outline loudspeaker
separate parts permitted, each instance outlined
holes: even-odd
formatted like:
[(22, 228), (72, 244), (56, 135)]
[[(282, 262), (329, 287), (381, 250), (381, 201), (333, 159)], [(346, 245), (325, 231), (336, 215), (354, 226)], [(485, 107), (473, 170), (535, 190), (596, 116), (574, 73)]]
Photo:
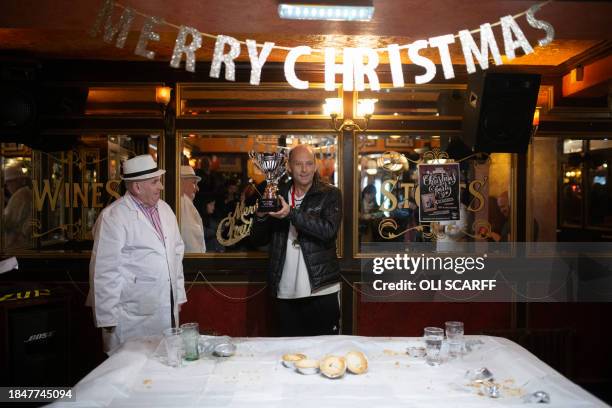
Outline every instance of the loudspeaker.
[(37, 125), (38, 117), (38, 103), (36, 93), (36, 86), (31, 83), (13, 83), (6, 86), (4, 94), (0, 101), (0, 141), (7, 143), (15, 143), (28, 144), (33, 137), (38, 133)]
[(78, 116), (84, 114), (88, 92), (87, 88), (69, 87), (53, 87), (41, 88), (40, 84), (34, 81), (16, 81), (7, 85), (4, 99), (0, 99), (0, 143), (16, 143), (23, 144), (40, 151), (52, 152), (69, 150), (75, 146), (78, 137), (74, 135), (44, 135), (40, 125), (40, 118), (48, 116)]
[(463, 139), (466, 144), (475, 151), (490, 152), (525, 153), (531, 137), (533, 117), (536, 105), (540, 83), (540, 75), (536, 74), (508, 73), (499, 73), (486, 71), (476, 74), (470, 75), (463, 119)]
[(64, 386), (69, 383), (69, 332), (67, 306), (67, 302), (48, 302), (50, 303), (13, 309), (8, 311), (8, 368), (8, 385), (33, 386)]

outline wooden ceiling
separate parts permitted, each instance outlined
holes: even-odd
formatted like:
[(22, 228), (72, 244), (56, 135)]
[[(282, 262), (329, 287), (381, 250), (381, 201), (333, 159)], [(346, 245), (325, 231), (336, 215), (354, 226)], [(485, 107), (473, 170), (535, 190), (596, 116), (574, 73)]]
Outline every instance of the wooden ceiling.
[[(502, 16), (519, 14), (538, 2), (511, 0), (500, 1), (446, 0), (433, 1), (411, 0), (374, 0), (375, 14), (372, 22), (337, 22), (281, 20), (277, 14), (278, 0), (175, 0), (171, 1), (151, 0), (123, 0), (122, 3), (148, 15), (158, 16), (173, 24), (193, 26), (203, 32), (228, 35), (241, 40), (249, 38), (259, 42), (270, 41), (283, 46), (309, 45), (314, 48), (355, 46), (382, 47), (393, 43), (406, 44), (416, 40), (457, 32), (463, 29), (475, 29), (485, 22), (496, 23)], [(0, 52), (37, 58), (121, 60), (145, 60), (133, 53), (144, 18), (137, 17), (124, 50), (105, 43), (100, 37), (92, 38), (86, 33), (94, 22), (103, 0), (38, 0), (34, 2), (19, 0), (3, 0), (0, 9)], [(547, 47), (537, 48), (534, 54), (517, 58), (512, 64), (544, 66), (558, 66), (586, 54), (593, 48), (609, 53), (612, 36), (611, 19), (612, 1), (555, 1), (542, 8), (536, 17), (550, 22), (556, 29), (555, 41)], [(169, 61), (175, 41), (177, 30), (169, 25), (157, 28), (161, 35), (160, 43), (151, 43), (148, 49), (156, 51), (156, 61)], [(206, 38), (196, 56), (199, 61), (210, 61), (212, 54), (213, 40)], [(523, 16), (517, 20), (533, 45), (544, 33), (529, 27)], [(451, 54), (455, 64), (463, 64), (460, 46), (451, 46)], [(283, 61), (287, 51), (274, 50), (268, 61)], [(244, 45), (239, 60), (249, 60)], [(436, 52), (429, 55), (435, 62), (440, 62)], [(309, 60), (322, 61), (321, 56), (312, 56)], [(499, 26), (494, 30), (499, 34)], [(381, 54), (384, 63), (385, 54)]]
[[(314, 49), (362, 46), (381, 49), (390, 44), (408, 44), (416, 40), (457, 33), (464, 29), (474, 30), (484, 23), (496, 23), (505, 15), (516, 15), (541, 2), (516, 0), (492, 0), (484, 1), (462, 0), (374, 0), (375, 12), (372, 22), (335, 22), (282, 20), (277, 15), (278, 0), (172, 0), (122, 0), (121, 4), (131, 7), (144, 15), (160, 17), (170, 24), (155, 27), (161, 38), (159, 42), (150, 42), (147, 49), (155, 52), (155, 60), (167, 68), (180, 25), (192, 26), (203, 32), (215, 35), (224, 34), (240, 40), (252, 39), (260, 43), (270, 41), (279, 46), (290, 47), (308, 45)], [(604, 97), (612, 93), (612, 1), (556, 1), (545, 4), (537, 14), (537, 18), (550, 22), (556, 30), (555, 40), (546, 47), (536, 46), (538, 39), (544, 38), (544, 31), (530, 28), (524, 16), (518, 17), (517, 22), (534, 48), (534, 53), (520, 56), (509, 62), (503, 55), (505, 65), (528, 67), (531, 71), (562, 78), (564, 97)], [(54, 60), (123, 61), (141, 61), (147, 64), (148, 60), (134, 53), (144, 20), (142, 14), (136, 17), (124, 48), (120, 49), (103, 41), (102, 36), (94, 38), (88, 35), (104, 0), (2, 0), (0, 7), (0, 59)], [(457, 76), (466, 75), (461, 47), (458, 40), (449, 48)], [(195, 53), (198, 63), (212, 60), (214, 39), (204, 37), (202, 48)], [(440, 65), (440, 59), (437, 48), (427, 48), (419, 53)], [(268, 58), (269, 62), (284, 62), (287, 50), (275, 49)], [(300, 58), (298, 62), (324, 62), (321, 52)], [(584, 80), (575, 82), (573, 68), (584, 66)], [(502, 53), (503, 45), (500, 27), (495, 27), (494, 32)], [(242, 45), (238, 61), (249, 61), (246, 47)], [(406, 52), (401, 52), (405, 69), (413, 69)], [(379, 55), (382, 64), (388, 63), (387, 53), (382, 51)], [(115, 6), (115, 22), (123, 9)]]

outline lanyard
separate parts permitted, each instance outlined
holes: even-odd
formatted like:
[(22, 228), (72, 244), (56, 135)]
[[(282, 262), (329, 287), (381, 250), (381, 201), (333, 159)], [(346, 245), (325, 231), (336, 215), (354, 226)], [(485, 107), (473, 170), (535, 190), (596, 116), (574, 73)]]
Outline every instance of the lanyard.
[[(291, 202), (290, 206), (291, 208), (295, 208), (296, 204), (295, 190), (293, 186), (291, 188)], [(304, 200), (303, 199), (305, 196), (306, 195), (302, 195), (300, 199), (300, 202)]]
[[(291, 208), (295, 208), (296, 199), (295, 198), (295, 189), (292, 185), (291, 190)], [(296, 234), (296, 238), (292, 240), (292, 246), (297, 249), (301, 248), (300, 247), (298, 239)], [(297, 231), (296, 229), (296, 233), (297, 235)]]

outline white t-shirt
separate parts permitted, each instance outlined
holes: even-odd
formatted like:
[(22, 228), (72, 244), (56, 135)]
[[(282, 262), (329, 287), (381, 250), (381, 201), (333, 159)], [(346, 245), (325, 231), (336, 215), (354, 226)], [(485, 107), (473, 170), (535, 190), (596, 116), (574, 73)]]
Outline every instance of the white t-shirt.
[[(293, 299), (314, 296), (326, 295), (338, 292), (340, 289), (340, 282), (335, 283), (321, 288), (313, 292), (311, 289), (308, 272), (301, 249), (297, 243), (298, 232), (294, 226), (290, 223), (284, 267), (279, 285), (277, 297), (281, 299)], [(292, 194), (293, 188), (292, 186), (288, 193), (287, 201), (292, 207), (299, 208), (304, 197), (295, 196), (295, 202), (293, 202)]]

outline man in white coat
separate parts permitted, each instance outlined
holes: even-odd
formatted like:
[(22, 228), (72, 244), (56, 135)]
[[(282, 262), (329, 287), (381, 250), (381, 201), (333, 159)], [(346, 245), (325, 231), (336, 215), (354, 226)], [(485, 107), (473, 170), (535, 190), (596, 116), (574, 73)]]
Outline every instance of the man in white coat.
[(184, 248), (175, 215), (170, 207), (160, 197), (162, 186), (161, 177), (166, 171), (157, 168), (157, 164), (150, 155), (140, 155), (124, 162), (122, 178), (126, 185), (127, 193), (104, 209), (97, 219), (94, 229), (94, 243), (90, 264), (90, 291), (88, 301), (93, 308), (95, 325), (103, 329), (104, 350), (109, 354), (128, 339), (136, 336), (160, 335), (165, 329), (178, 326), (178, 307), (186, 301), (182, 263)]
[(180, 201), (181, 205), (180, 220), (180, 225), (181, 235), (185, 245), (185, 253), (205, 253), (206, 249), (204, 229), (202, 219), (193, 203), (195, 196), (198, 191), (198, 182), (202, 179), (194, 173), (193, 168), (187, 165), (183, 165), (180, 172), (181, 180), (181, 194)]

